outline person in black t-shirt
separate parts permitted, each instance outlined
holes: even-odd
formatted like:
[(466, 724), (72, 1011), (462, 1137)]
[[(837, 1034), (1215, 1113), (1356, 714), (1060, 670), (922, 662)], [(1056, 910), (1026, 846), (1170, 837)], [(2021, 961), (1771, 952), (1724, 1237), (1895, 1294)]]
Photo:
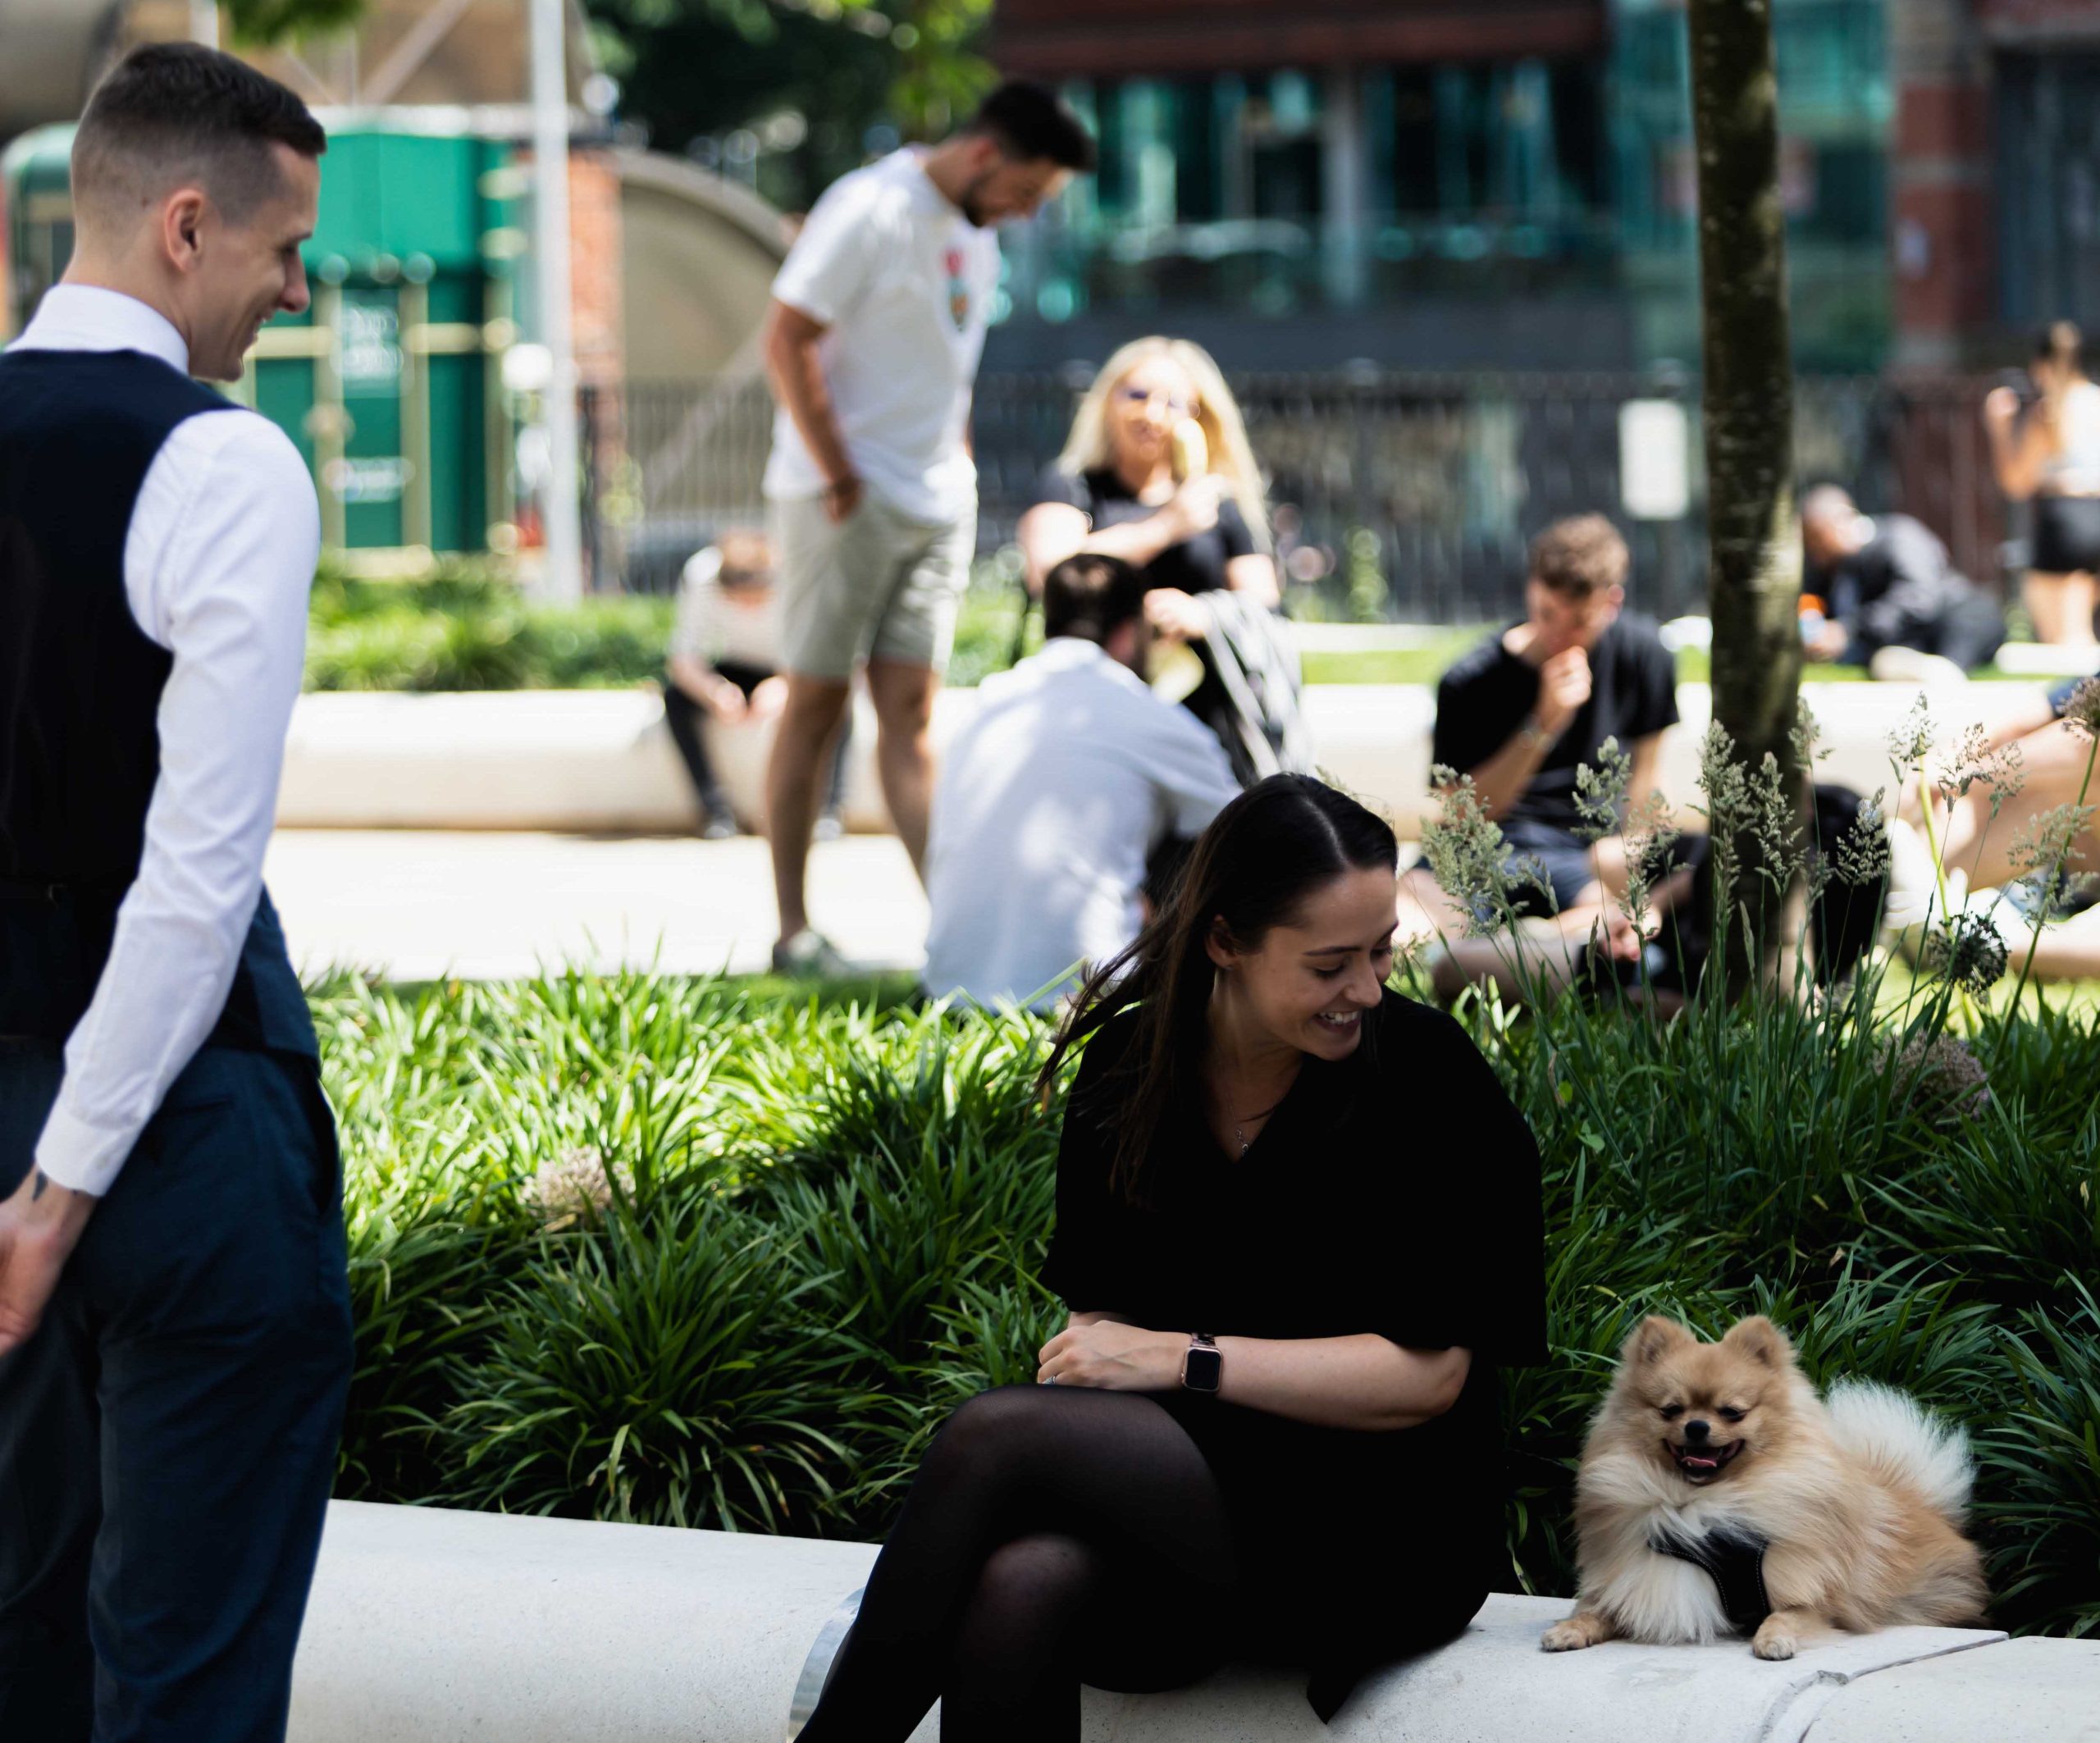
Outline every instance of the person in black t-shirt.
[[(1439, 683), (1432, 762), (1473, 779), (1485, 812), (1501, 827), (1513, 862), (1531, 861), (1550, 885), (1554, 909), (1577, 921), (1624, 886), (1624, 842), (1613, 835), (1591, 846), (1578, 837), (1577, 769), (1596, 765), (1601, 744), (1611, 738), (1632, 759), (1628, 795), (1637, 803), (1654, 790), (1662, 732), (1678, 720), (1673, 659), (1650, 622), (1622, 616), (1628, 554), (1623, 538), (1602, 515), (1586, 515), (1553, 523), (1532, 544), (1526, 588), (1528, 615), (1460, 658)], [(1435, 890), (1426, 870), (1408, 874), (1418, 897)]]
[[(1048, 472), (1017, 530), (1032, 592), (1056, 564), (1081, 550), (1112, 554), (1136, 566), (1148, 586), (1148, 613), (1157, 631), (1169, 637), (1200, 635), (1203, 624), (1187, 609), (1190, 595), (1229, 588), (1274, 606), (1281, 597), (1269, 540), (1262, 485), (1235, 401), (1212, 358), (1190, 342), (1149, 336), (1116, 351), (1082, 399), (1065, 451)], [(1176, 477), (1172, 432), (1183, 419), (1194, 420), (1205, 437), (1203, 468), (1185, 479)]]
[(1989, 664), (2005, 640), (2003, 616), (1997, 603), (1953, 568), (1946, 545), (1921, 522), (1903, 514), (1863, 515), (1843, 489), (1827, 484), (1809, 492), (1801, 506), (1801, 528), (1808, 572), (1804, 587), (1825, 600), (1825, 620), (1806, 635), (1804, 651), (1811, 662), (1866, 665), (1875, 678), (1912, 679), (1920, 676), (1916, 662), (1901, 658), (1906, 651), (1947, 659), (1964, 673)]
[(1508, 1570), (1497, 1368), (1546, 1360), (1543, 1221), (1536, 1145), (1491, 1067), (1454, 1020), (1390, 991), (1397, 843), (1380, 819), (1309, 776), (1277, 775), (1237, 797), (1203, 835), (1170, 908), (1083, 990), (1042, 1075), (1047, 1093), (1072, 1049), (1086, 1043), (1062, 1126), (1054, 1235), (1043, 1278), (1067, 1303), (1067, 1326), (1040, 1351), (1036, 1384), (990, 1390), (958, 1409), (929, 1448), (801, 1743), (902, 1743), (938, 1696), (945, 1743), (1079, 1738), (1080, 1684), (1134, 1691), (1180, 1687), (1242, 1658), (1306, 1668), (1314, 1709), (1328, 1718), (1367, 1669), (1454, 1637)]

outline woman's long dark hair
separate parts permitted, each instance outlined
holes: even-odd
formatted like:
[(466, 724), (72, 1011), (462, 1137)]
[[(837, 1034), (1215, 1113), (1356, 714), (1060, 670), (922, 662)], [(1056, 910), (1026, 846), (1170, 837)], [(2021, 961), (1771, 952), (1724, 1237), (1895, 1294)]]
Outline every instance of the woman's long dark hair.
[(2050, 362), (2067, 372), (2084, 375), (2084, 336), (2079, 326), (2070, 321), (2062, 320), (2052, 322), (2039, 331), (2035, 339), (2033, 354), (2037, 362)]
[(1133, 1202), (1144, 1202), (1147, 1166), (1164, 1113), (1170, 1108), (1198, 1106), (1215, 968), (1206, 944), (1219, 923), (1239, 948), (1256, 949), (1270, 928), (1293, 919), (1313, 889), (1350, 870), (1396, 869), (1398, 846), (1391, 827), (1356, 801), (1310, 776), (1279, 773), (1248, 789), (1224, 809), (1200, 837), (1164, 907), (1126, 950), (1090, 974), (1062, 1025), (1037, 1084), (1046, 1100), (1069, 1052), (1112, 1019), (1134, 1007), (1136, 1030), (1120, 1065), (1100, 1082), (1098, 1094), (1066, 1116), (1109, 1120), (1116, 1131), (1111, 1184)]

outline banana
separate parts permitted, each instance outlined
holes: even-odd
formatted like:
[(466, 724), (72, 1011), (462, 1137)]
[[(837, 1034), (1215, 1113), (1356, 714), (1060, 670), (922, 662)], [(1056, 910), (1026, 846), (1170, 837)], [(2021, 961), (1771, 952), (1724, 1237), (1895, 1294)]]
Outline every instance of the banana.
[(1203, 475), (1209, 470), (1208, 444), (1203, 426), (1193, 417), (1185, 417), (1176, 422), (1171, 433), (1171, 468), (1176, 482)]

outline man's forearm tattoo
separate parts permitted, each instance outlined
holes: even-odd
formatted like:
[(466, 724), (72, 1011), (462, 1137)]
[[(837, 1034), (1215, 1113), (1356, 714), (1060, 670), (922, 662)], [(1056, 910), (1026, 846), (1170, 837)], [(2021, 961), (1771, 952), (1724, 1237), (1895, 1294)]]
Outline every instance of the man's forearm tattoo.
[(39, 1201), (51, 1184), (48, 1179), (39, 1168), (33, 1170), (31, 1195), (31, 1202)]

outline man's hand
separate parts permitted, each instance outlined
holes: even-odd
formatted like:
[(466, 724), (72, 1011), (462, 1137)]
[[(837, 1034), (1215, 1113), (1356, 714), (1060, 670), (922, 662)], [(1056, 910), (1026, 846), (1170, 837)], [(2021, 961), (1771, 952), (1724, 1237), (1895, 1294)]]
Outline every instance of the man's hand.
[(2017, 393), (2010, 386), (2000, 386), (1992, 390), (1984, 399), (1983, 410), (1987, 424), (1999, 429), (2009, 429), (2020, 413), (2020, 400)]
[(1174, 1389), (1179, 1384), (1181, 1362), (1189, 1340), (1187, 1335), (1151, 1331), (1116, 1321), (1104, 1321), (1068, 1329), (1051, 1339), (1040, 1352), (1038, 1381), (1116, 1390), (1157, 1391)]
[(743, 692), (736, 684), (715, 673), (709, 687), (705, 705), (723, 723), (733, 725), (741, 723), (746, 716), (747, 706)]
[(851, 474), (832, 480), (828, 485), (823, 497), (825, 513), (831, 524), (840, 524), (850, 518), (861, 505), (865, 495), (865, 485), (859, 477)]
[(1804, 642), (1805, 656), (1813, 663), (1831, 663), (1841, 659), (1847, 650), (1851, 638), (1843, 624), (1834, 621), (1826, 621)]
[(1156, 633), (1162, 637), (1182, 642), (1202, 639), (1212, 627), (1208, 609), (1186, 591), (1171, 588), (1153, 588), (1144, 595), (1145, 618)]
[(52, 1184), (36, 1169), (0, 1207), (0, 1357), (26, 1342), (39, 1324), (66, 1261), (77, 1243), (97, 1202), (94, 1197)]
[(1591, 673), (1586, 650), (1576, 646), (1545, 660), (1540, 668), (1538, 699), (1534, 710), (1540, 727), (1550, 737), (1558, 738), (1591, 696)]

